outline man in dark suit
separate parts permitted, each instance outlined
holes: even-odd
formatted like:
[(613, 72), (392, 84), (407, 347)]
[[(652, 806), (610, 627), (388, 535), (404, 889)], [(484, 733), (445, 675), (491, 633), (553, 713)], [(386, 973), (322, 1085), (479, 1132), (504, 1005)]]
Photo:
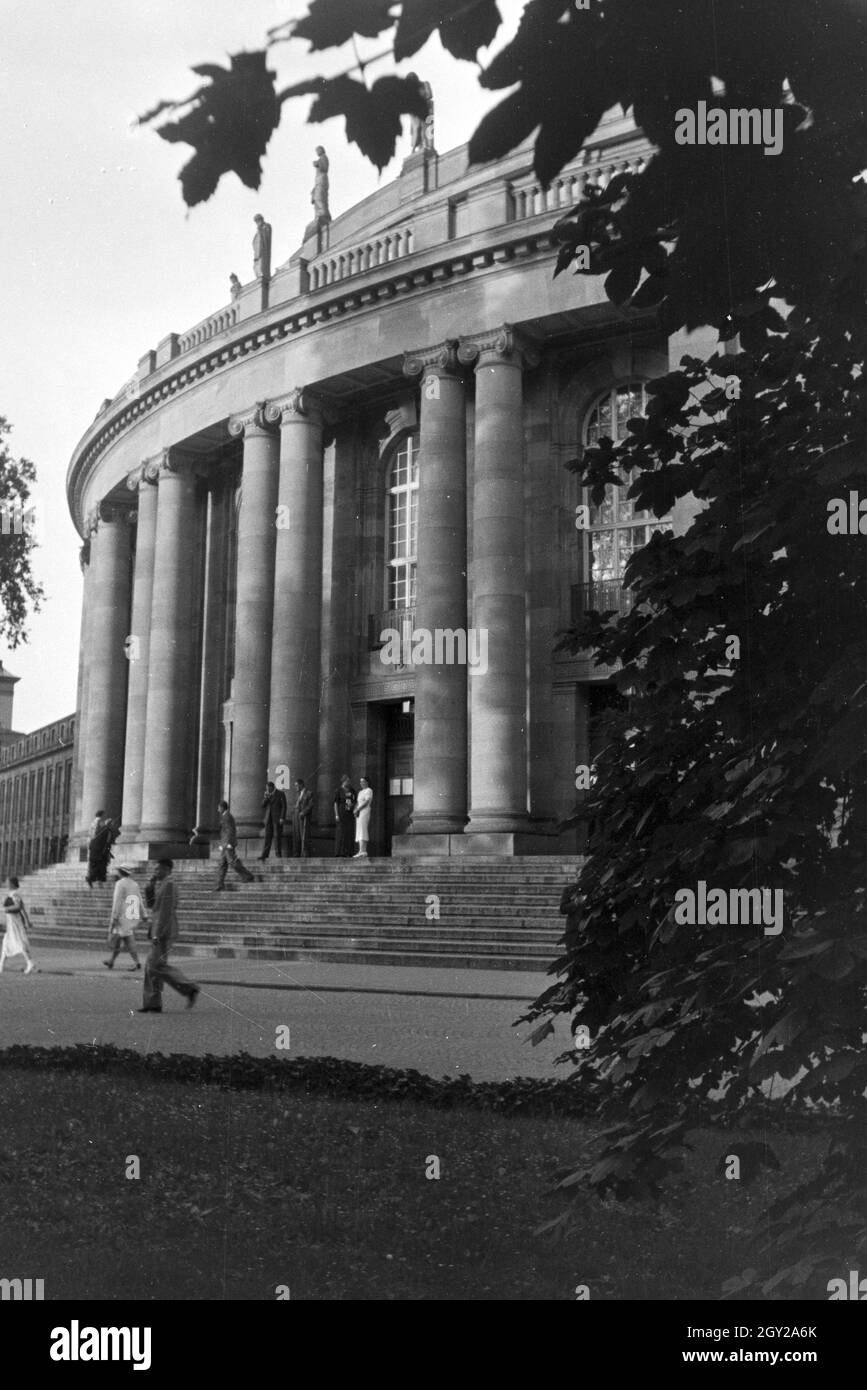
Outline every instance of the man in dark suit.
[(352, 857), (355, 846), (355, 823), (354, 810), (357, 799), (356, 793), (350, 782), (349, 775), (344, 773), (334, 795), (334, 807), (336, 827), (335, 848), (335, 857)]
[(273, 781), (268, 781), (262, 805), (265, 811), (265, 837), (263, 849), (259, 859), (263, 861), (267, 859), (271, 850), (272, 839), (276, 839), (276, 855), (282, 858), (283, 846), (283, 828), (287, 813), (287, 805), (285, 793), (276, 787)]
[(303, 779), (295, 779), (296, 798), (293, 814), (294, 853), (296, 857), (309, 857), (308, 842), (309, 825), (314, 801), (313, 794), (305, 785)]
[(201, 988), (168, 962), (169, 951), (178, 934), (177, 905), (178, 901), (176, 884), (172, 877), (173, 860), (160, 860), (152, 879), (154, 903), (150, 933), (152, 940), (151, 950), (145, 967), (143, 1004), (138, 1012), (147, 1013), (162, 1012), (162, 987), (167, 983), (186, 998), (188, 1009), (194, 1005)]
[(221, 851), (218, 884), (214, 891), (223, 891), (225, 887), (225, 880), (228, 869), (231, 865), (245, 882), (254, 882), (254, 876), (246, 867), (237, 855), (236, 850), (237, 837), (236, 824), (226, 801), (220, 801), (218, 808), (220, 819), (220, 837)]

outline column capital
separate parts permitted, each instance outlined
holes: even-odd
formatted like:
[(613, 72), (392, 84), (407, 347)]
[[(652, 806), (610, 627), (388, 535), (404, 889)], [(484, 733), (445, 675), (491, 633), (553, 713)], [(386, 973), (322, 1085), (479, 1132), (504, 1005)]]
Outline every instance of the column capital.
[(144, 460), (126, 476), (126, 486), (132, 492), (136, 492), (149, 484), (154, 484), (158, 480), (160, 466), (163, 460), (168, 454), (169, 450), (162, 450), (159, 454)]
[(97, 532), (101, 524), (106, 524), (129, 521), (134, 515), (132, 500), (113, 500), (103, 499), (87, 511), (84, 521), (85, 543), (89, 545), (90, 540)]
[(268, 401), (264, 411), (266, 421), (283, 425), (298, 422), (309, 421), (314, 424), (333, 424), (337, 416), (337, 412), (332, 402), (326, 397), (305, 387), (297, 387), (286, 394)]
[(266, 405), (265, 401), (258, 401), (246, 410), (235, 414), (229, 417), (228, 426), (230, 435), (236, 437), (241, 436), (248, 437), (259, 435), (271, 436), (272, 432), (267, 426), (265, 414)]
[(448, 339), (436, 345), (404, 353), (403, 373), (407, 376), (415, 376), (421, 374), (454, 374), (459, 370), (458, 357), (458, 340)]
[(458, 348), (458, 358), (461, 363), (475, 363), (476, 367), (500, 364), (510, 364), (522, 367), (534, 367), (541, 358), (537, 347), (507, 323), (498, 328), (477, 334), (460, 337)]

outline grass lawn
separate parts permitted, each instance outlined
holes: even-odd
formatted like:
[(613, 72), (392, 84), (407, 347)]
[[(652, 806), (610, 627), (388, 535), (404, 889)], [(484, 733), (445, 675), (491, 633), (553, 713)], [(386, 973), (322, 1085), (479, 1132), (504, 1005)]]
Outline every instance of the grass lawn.
[[(463, 1300), (572, 1300), (578, 1284), (588, 1284), (591, 1299), (717, 1299), (722, 1281), (751, 1262), (746, 1244), (769, 1197), (803, 1176), (823, 1145), (822, 1135), (779, 1135), (775, 1144), (784, 1169), (747, 1189), (721, 1176), (716, 1165), (727, 1141), (715, 1131), (702, 1132), (681, 1183), (662, 1204), (619, 1206), (581, 1197), (576, 1228), (565, 1242), (532, 1233), (563, 1208), (563, 1196), (546, 1191), (556, 1170), (595, 1143), (593, 1131), (582, 1120), (509, 1117), (469, 1110), (443, 1111), (418, 1102), (333, 1100), (296, 1094), (242, 1093), (165, 1081), (9, 1069), (0, 1074), (3, 1125), (0, 1145), (0, 1277), (45, 1278), (46, 1299), (273, 1300), (279, 1285), (289, 1285), (292, 1299)], [(429, 1155), (440, 1158), (440, 1179), (424, 1177)], [(140, 1179), (127, 1178), (128, 1158), (140, 1159)]]

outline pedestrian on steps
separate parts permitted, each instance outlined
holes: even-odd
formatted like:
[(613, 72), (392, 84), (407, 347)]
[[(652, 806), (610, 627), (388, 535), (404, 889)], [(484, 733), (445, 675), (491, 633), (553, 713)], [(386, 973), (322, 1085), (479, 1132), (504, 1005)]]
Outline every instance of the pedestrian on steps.
[(305, 785), (302, 778), (295, 779), (296, 799), (293, 812), (293, 852), (296, 857), (309, 857), (308, 839), (310, 821), (314, 803), (313, 793)]
[(134, 931), (135, 924), (144, 919), (144, 913), (141, 890), (127, 867), (116, 867), (116, 877), (109, 927), (109, 947), (112, 955), (103, 962), (109, 969), (113, 968), (118, 955), (123, 948), (132, 956), (133, 964), (129, 969), (138, 970), (142, 968), (136, 951)]
[(287, 799), (284, 791), (276, 787), (274, 781), (268, 781), (262, 805), (265, 812), (264, 826), (265, 836), (262, 853), (258, 856), (261, 862), (267, 860), (271, 851), (272, 840), (276, 841), (276, 857), (283, 857), (283, 829), (287, 814)]
[(335, 842), (335, 857), (351, 857), (355, 840), (355, 827), (354, 810), (356, 803), (356, 793), (350, 781), (348, 774), (344, 773), (334, 795), (334, 809), (336, 829)]
[(356, 820), (356, 836), (359, 847), (353, 858), (368, 858), (369, 829), (373, 792), (370, 782), (363, 775), (360, 779), (360, 788), (354, 812)]
[(237, 833), (235, 821), (229, 810), (228, 803), (224, 800), (219, 803), (221, 852), (218, 883), (213, 891), (223, 891), (225, 887), (225, 880), (229, 867), (234, 868), (244, 882), (254, 882), (254, 876), (246, 867), (236, 853)]
[(93, 832), (88, 844), (88, 867), (86, 881), (91, 889), (94, 883), (105, 882), (110, 860), (112, 856), (112, 847), (119, 834), (119, 830), (110, 818), (106, 818), (99, 812), (90, 828)]
[(27, 929), (32, 927), (19, 888), (19, 880), (11, 875), (8, 880), (9, 892), (4, 901), (6, 915), (5, 932), (0, 949), (0, 973), (4, 968), (7, 957), (23, 954), (26, 964), (23, 974), (28, 975), (36, 968), (31, 953)]

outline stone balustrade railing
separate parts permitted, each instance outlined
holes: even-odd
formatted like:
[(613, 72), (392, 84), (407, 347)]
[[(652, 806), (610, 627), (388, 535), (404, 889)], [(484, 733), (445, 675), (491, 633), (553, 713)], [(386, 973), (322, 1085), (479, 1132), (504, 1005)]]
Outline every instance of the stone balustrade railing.
[(409, 255), (413, 251), (413, 226), (409, 223), (378, 234), (355, 247), (332, 252), (326, 252), (311, 261), (308, 268), (310, 290), (314, 291), (350, 277)]
[(184, 352), (202, 344), (218, 334), (233, 327), (238, 320), (238, 305), (234, 303), (212, 314), (188, 331), (178, 336), (177, 345), (178, 352)]
[(590, 186), (604, 188), (616, 173), (640, 173), (646, 162), (644, 155), (629, 159), (600, 160), (580, 168), (572, 168), (555, 178), (546, 191), (531, 177), (524, 181), (515, 181), (512, 186), (515, 221), (549, 212), (554, 212), (574, 206), (586, 193)]
[(467, 167), (465, 146), (438, 158), (430, 186), (419, 183), (419, 169), (412, 169), (332, 222), (317, 246), (308, 241), (266, 281), (252, 281), (242, 287), (239, 298), (182, 334), (170, 333), (141, 357), (136, 374), (109, 400), (103, 401), (95, 420), (81, 440), (69, 470), (77, 479), (102, 447), (139, 416), (212, 371), (298, 331), (370, 304), (517, 258), (551, 251), (552, 243), (543, 216), (553, 218), (578, 202), (589, 186), (604, 187), (617, 172), (641, 172), (654, 148), (625, 116), (603, 124), (602, 131), (544, 191), (533, 174), (530, 144), (502, 160), (497, 170), (477, 176)]

